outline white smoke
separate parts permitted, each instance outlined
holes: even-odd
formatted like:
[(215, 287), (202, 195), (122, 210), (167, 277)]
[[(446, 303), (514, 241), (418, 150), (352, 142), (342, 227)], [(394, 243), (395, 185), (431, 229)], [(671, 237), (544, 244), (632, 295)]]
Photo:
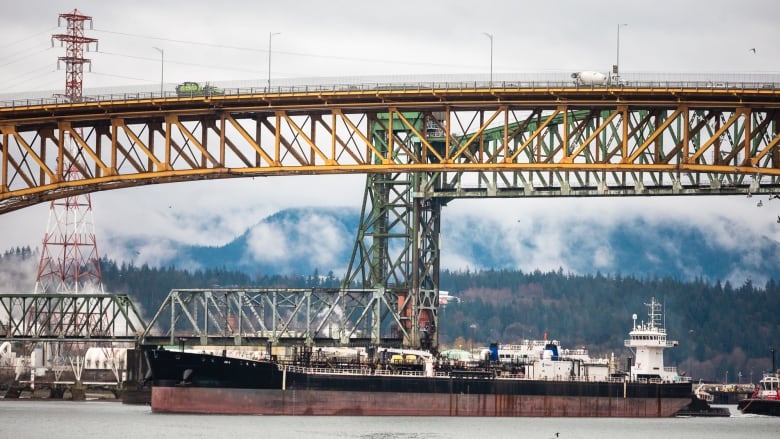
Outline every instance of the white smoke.
[(31, 293), (34, 291), (39, 262), (37, 257), (33, 257), (23, 258), (13, 253), (9, 253), (0, 258), (0, 293), (13, 293), (17, 294), (24, 293)]

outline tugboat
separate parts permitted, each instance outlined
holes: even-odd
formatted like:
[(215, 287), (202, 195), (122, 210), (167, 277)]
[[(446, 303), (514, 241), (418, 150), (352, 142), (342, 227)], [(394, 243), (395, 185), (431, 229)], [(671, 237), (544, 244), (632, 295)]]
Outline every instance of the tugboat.
[(677, 412), (676, 417), (731, 417), (730, 410), (726, 407), (714, 407), (711, 405), (714, 401), (714, 396), (705, 389), (705, 384), (699, 383), (694, 390), (694, 394), (691, 399), (691, 403), (683, 409)]
[(748, 398), (739, 401), (737, 408), (744, 414), (752, 414), (776, 416), (780, 416), (780, 375), (776, 367), (775, 360), (775, 349), (771, 347), (772, 361), (772, 367), (771, 372), (764, 374), (753, 394)]

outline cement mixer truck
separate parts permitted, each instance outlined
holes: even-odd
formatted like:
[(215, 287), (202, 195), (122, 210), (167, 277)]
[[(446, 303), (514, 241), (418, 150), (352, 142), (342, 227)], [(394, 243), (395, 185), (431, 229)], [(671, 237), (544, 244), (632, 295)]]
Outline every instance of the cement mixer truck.
[(575, 86), (603, 86), (608, 84), (608, 76), (600, 72), (590, 71), (583, 71), (581, 72), (575, 72), (571, 74), (572, 80), (573, 78)]

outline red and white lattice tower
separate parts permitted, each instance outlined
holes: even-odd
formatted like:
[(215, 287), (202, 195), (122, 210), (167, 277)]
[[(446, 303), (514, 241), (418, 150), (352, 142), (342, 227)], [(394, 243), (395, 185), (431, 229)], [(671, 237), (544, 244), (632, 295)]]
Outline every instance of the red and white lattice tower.
[(73, 102), (78, 102), (82, 100), (83, 68), (84, 64), (89, 64), (91, 68), (91, 60), (84, 58), (84, 50), (89, 48), (89, 43), (94, 43), (97, 51), (97, 39), (84, 36), (84, 22), (89, 20), (91, 29), (92, 23), (92, 17), (81, 14), (76, 8), (71, 12), (59, 15), (58, 26), (61, 25), (62, 19), (66, 19), (68, 34), (58, 34), (52, 35), (52, 44), (53, 46), (55, 38), (66, 45), (66, 56), (58, 58), (58, 61), (64, 61), (66, 65), (66, 73), (65, 96)]
[[(50, 205), (50, 213), (42, 250), (35, 288), (35, 293), (70, 293), (103, 292), (102, 277), (99, 264), (99, 256), (92, 218), (92, 204), (90, 194), (85, 194), (52, 201)], [(83, 64), (91, 62), (83, 57), (84, 46), (98, 40), (84, 36), (84, 21), (88, 20), (92, 23), (91, 18), (74, 9), (72, 12), (59, 15), (58, 25), (64, 17), (67, 22), (68, 33), (53, 35), (52, 40), (57, 39), (67, 44), (66, 56), (57, 59), (66, 63), (66, 97), (72, 102), (82, 101)], [(58, 169), (58, 173), (65, 182), (81, 179), (82, 175), (74, 162), (69, 161), (64, 152), (67, 148), (70, 156), (77, 160), (82, 156), (81, 147), (66, 132), (61, 138), (65, 144), (60, 146), (64, 156), (62, 169)]]
[[(43, 239), (43, 246), (35, 286), (35, 293), (103, 293), (102, 277), (99, 262), (99, 256), (92, 215), (92, 205), (90, 195), (67, 196), (66, 198), (51, 201), (46, 233)], [(65, 176), (66, 180), (81, 178), (72, 164)]]
[[(92, 216), (92, 202), (89, 194), (70, 196), (52, 201), (35, 286), (35, 293), (104, 293), (97, 244)], [(93, 323), (107, 317), (91, 310), (84, 310), (79, 303), (76, 308), (65, 313), (42, 312), (40, 325), (54, 325), (53, 331), (60, 331), (64, 342), (50, 343), (45, 348), (56, 379), (69, 367), (73, 372), (77, 383), (81, 383), (84, 355), (90, 344), (86, 342), (73, 342), (72, 339), (89, 338), (89, 328), (108, 326)], [(84, 22), (92, 20), (75, 9), (71, 12), (59, 15), (58, 26), (66, 19), (68, 33), (52, 35), (52, 45), (56, 38), (66, 45), (66, 56), (57, 59), (66, 63), (65, 97), (71, 102), (82, 102), (83, 65), (92, 63), (83, 57), (85, 46), (91, 43), (97, 43), (97, 39), (84, 37)], [(89, 170), (85, 164), (82, 148), (67, 131), (58, 136), (62, 143), (58, 152), (63, 156), (57, 171), (60, 181), (73, 181), (88, 177), (79, 170)], [(75, 133), (79, 138), (83, 138), (81, 131), (76, 128)]]

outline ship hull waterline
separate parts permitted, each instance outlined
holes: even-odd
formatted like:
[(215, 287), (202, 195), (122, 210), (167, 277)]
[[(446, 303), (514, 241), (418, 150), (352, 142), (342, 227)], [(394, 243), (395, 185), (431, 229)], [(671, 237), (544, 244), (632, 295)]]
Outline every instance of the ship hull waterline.
[(238, 414), (251, 415), (318, 415), (353, 416), (438, 416), (519, 417), (670, 417), (690, 402), (690, 398), (662, 398), (658, 397), (638, 398), (545, 395), (445, 394), (398, 392), (377, 392), (289, 389), (255, 389), (188, 387), (157, 387), (152, 388), (151, 408), (156, 413)]
[(773, 416), (780, 416), (780, 400), (772, 400), (757, 398), (750, 398), (739, 401), (738, 408), (743, 414), (751, 414)]

